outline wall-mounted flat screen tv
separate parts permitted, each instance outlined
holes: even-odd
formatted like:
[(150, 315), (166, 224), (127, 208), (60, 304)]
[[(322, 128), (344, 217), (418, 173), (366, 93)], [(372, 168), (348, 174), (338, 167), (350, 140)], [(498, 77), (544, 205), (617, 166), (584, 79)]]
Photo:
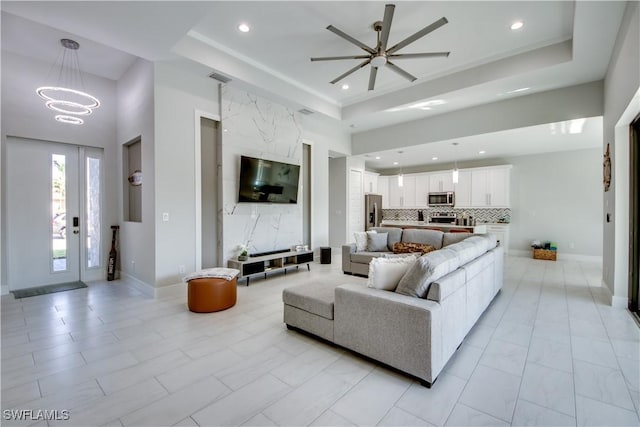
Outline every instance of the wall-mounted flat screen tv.
[(255, 158), (245, 156), (241, 156), (241, 160), (238, 202), (261, 203), (276, 203), (297, 204), (299, 176), (300, 165), (291, 164)]

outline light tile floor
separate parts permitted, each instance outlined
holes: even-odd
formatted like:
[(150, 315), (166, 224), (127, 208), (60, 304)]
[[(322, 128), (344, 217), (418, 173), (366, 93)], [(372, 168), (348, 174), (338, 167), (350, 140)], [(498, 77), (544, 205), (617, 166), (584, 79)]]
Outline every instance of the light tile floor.
[(432, 389), (424, 388), (408, 377), (365, 360), (349, 352), (287, 329), (282, 322), (281, 290), (289, 286), (316, 281), (362, 282), (366, 279), (342, 275), (338, 258), (330, 265), (313, 264), (310, 273), (304, 269), (238, 286), (238, 305), (221, 313), (197, 314), (187, 311), (184, 297), (153, 300), (142, 295), (126, 281), (91, 283), (88, 288), (15, 301), (12, 296), (2, 296), (2, 425), (47, 425), (44, 421), (8, 421), (4, 410), (19, 409), (69, 411), (70, 420), (49, 420), (48, 425), (151, 425), (208, 426), (220, 425), (285, 426), (312, 425), (332, 426), (353, 425), (387, 426), (478, 425), (638, 425), (640, 408), (640, 331), (627, 311), (606, 306), (599, 266), (586, 263), (507, 258), (504, 287), (446, 367)]

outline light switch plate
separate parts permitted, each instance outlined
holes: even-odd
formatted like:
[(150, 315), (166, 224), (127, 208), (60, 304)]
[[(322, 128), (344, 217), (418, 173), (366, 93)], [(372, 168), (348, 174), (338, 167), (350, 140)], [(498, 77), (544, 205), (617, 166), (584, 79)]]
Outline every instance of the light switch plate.
[(162, 217), (163, 222), (165, 222), (169, 221), (169, 213), (164, 213), (163, 212)]

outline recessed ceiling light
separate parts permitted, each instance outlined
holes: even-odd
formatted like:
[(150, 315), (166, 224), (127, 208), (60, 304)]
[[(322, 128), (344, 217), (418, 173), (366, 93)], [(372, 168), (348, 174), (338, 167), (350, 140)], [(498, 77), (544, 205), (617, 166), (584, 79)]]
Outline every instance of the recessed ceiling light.
[(511, 91), (506, 92), (510, 94), (514, 93), (517, 93), (529, 90), (531, 88), (527, 87), (523, 87), (523, 88), (516, 89)]
[(434, 157), (436, 156), (432, 157), (432, 160), (435, 160), (433, 161), (438, 160), (438, 157)]
[(380, 156), (376, 156), (375, 158), (376, 160), (380, 160), (382, 158)]
[(225, 128), (224, 127), (223, 132), (228, 132), (228, 130), (229, 129)]
[(429, 107), (436, 106), (446, 104), (446, 101), (442, 99), (434, 99), (436, 100), (431, 100), (417, 103), (409, 106), (408, 108), (417, 109), (432, 109)]
[(342, 90), (347, 90), (349, 89), (349, 85), (345, 83), (346, 84), (344, 84), (341, 86)]
[(396, 161), (392, 163), (394, 164), (392, 165), (396, 165), (400, 164)]
[(479, 154), (484, 154), (487, 152), (485, 150), (481, 150), (480, 149)]
[(510, 27), (511, 30), (518, 30), (522, 28), (523, 28), (524, 24), (523, 21), (516, 21), (512, 23)]
[(245, 23), (242, 23), (238, 25), (238, 30), (244, 33), (246, 33), (250, 31), (250, 29), (249, 25)]

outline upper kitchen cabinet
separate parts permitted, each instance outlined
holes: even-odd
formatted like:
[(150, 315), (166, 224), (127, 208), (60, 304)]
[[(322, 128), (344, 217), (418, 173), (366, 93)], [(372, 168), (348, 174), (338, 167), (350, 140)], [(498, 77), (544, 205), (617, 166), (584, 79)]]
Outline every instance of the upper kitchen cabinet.
[(416, 174), (415, 179), (415, 203), (418, 208), (424, 207), (428, 206), (429, 180), (430, 178), (428, 174)]
[(364, 193), (367, 194), (371, 193), (375, 194), (379, 194), (378, 191), (378, 178), (379, 174), (374, 172), (366, 171), (364, 173)]
[(452, 178), (452, 173), (450, 170), (449, 172), (433, 173), (429, 175), (429, 192), (445, 192), (454, 191), (454, 186)]
[(472, 199), (471, 195), (472, 187), (472, 172), (464, 170), (459, 170), (458, 183), (454, 184), (455, 198), (455, 207), (464, 208), (472, 207)]
[[(416, 207), (416, 175), (403, 175), (401, 180), (399, 176), (389, 176), (389, 208), (411, 208)], [(383, 199), (383, 205), (384, 203), (384, 197)]]
[(382, 195), (382, 209), (388, 209), (390, 205), (389, 204), (389, 183), (390, 177), (386, 176), (377, 176), (377, 194)]
[(511, 166), (509, 166), (475, 169), (471, 171), (471, 203), (472, 207), (510, 207), (510, 200), (509, 196), (510, 186), (510, 172)]

